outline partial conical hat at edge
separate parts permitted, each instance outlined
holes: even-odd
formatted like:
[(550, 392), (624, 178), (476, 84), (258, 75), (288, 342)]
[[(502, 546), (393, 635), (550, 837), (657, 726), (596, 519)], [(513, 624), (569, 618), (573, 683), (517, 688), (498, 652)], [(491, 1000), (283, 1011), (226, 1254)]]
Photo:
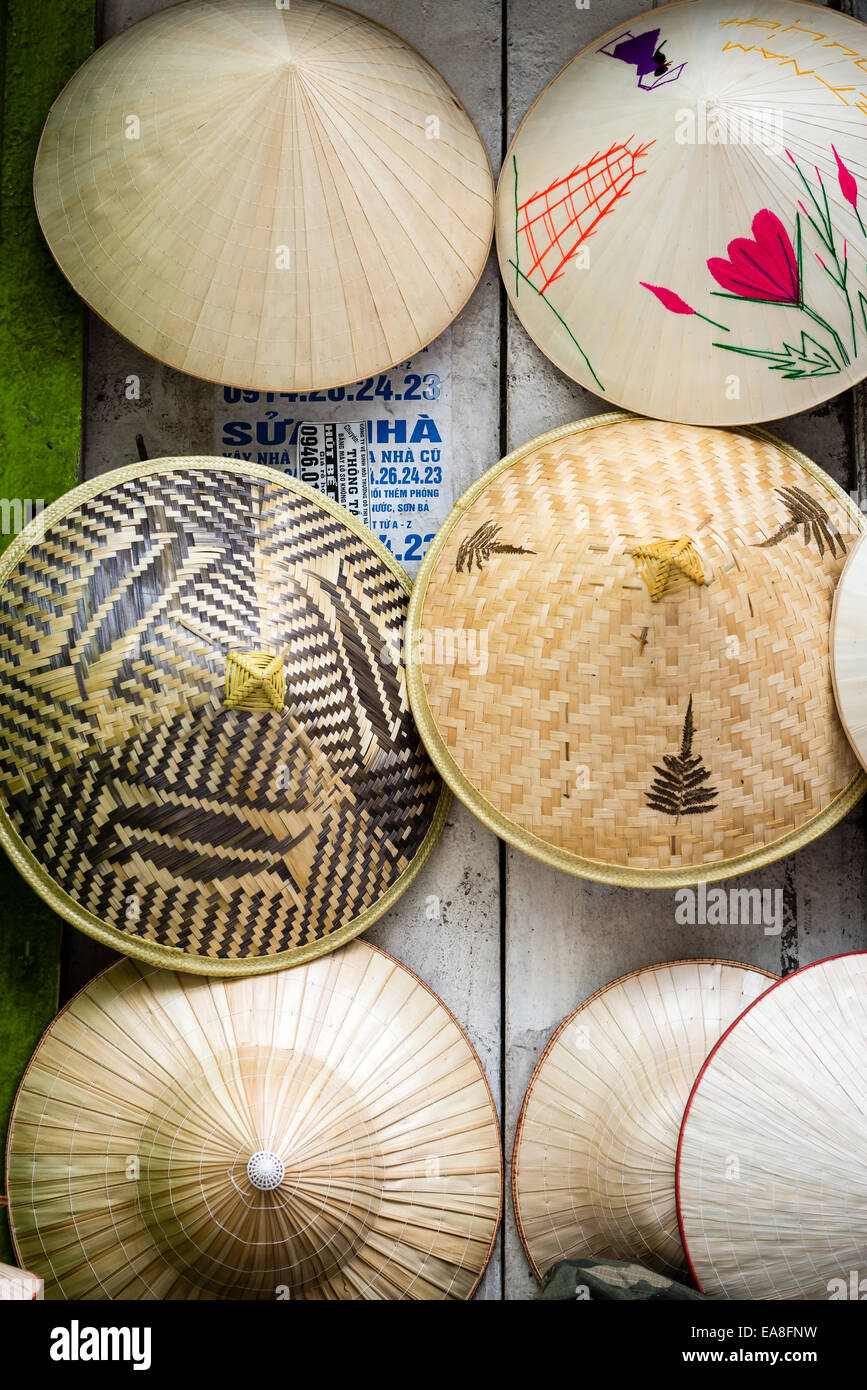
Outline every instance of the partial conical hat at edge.
[(867, 1079), (864, 1064), (864, 1041), (867, 1034), (867, 952), (858, 952), (816, 962), (782, 980), (748, 1008), (714, 1048), (696, 1082), (683, 1121), (677, 1157), (677, 1199), (683, 1242), (700, 1288), (711, 1297), (744, 1300), (787, 1300), (864, 1299), (864, 1255), (867, 1244)]

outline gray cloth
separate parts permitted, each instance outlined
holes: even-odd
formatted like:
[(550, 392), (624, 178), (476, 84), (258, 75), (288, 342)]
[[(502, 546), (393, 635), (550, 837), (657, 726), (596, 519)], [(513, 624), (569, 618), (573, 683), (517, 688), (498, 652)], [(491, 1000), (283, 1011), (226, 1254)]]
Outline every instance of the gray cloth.
[(689, 1300), (708, 1301), (694, 1289), (641, 1266), (627, 1262), (605, 1259), (585, 1259), (560, 1261), (547, 1271), (537, 1299), (553, 1301), (672, 1301)]

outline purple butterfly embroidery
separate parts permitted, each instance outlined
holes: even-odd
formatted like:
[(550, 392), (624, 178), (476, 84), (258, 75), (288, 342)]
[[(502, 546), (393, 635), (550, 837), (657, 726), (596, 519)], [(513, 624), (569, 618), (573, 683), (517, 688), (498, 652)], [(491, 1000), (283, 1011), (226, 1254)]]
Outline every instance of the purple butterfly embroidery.
[(675, 81), (687, 63), (682, 63), (673, 68), (664, 51), (664, 41), (659, 43), (660, 28), (635, 35), (628, 29), (598, 51), (635, 67), (638, 77), (638, 87), (649, 90), (665, 82)]

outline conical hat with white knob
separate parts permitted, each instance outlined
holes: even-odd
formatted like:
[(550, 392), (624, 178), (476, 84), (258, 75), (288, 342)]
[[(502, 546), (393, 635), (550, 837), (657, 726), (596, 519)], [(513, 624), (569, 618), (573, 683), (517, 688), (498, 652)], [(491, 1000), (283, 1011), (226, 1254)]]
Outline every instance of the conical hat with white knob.
[(440, 1000), (400, 963), (363, 942), (310, 965), (249, 980), (215, 981), (120, 961), (84, 988), (50, 1026), (35, 1052), (16, 1099), (6, 1157), (11, 1226), (19, 1258), (43, 1278), (48, 1299), (467, 1299), (484, 1271), (498, 1224), (501, 1204), (501, 1158), (496, 1114), (483, 1070), (467, 1038)]
[(330, 387), (376, 374), (413, 355), (442, 331), (465, 304), (486, 262), (493, 228), (493, 182), (485, 150), (465, 110), (441, 76), (401, 38), (350, 10), (319, 0), (189, 0), (145, 18), (101, 47), (68, 83), (48, 117), (35, 168), (36, 209), (51, 250), (74, 288), (112, 327), (153, 356), (185, 372), (234, 386), (278, 391)]
[(512, 305), (531, 337), (559, 368), (603, 400), (653, 417), (700, 424), (740, 424), (774, 419), (802, 411), (841, 392), (867, 375), (867, 27), (850, 17), (800, 0), (754, 0), (741, 11), (728, 0), (684, 0), (620, 22), (577, 54), (540, 95), (519, 129), (504, 161), (497, 194), (497, 242), (501, 269)]

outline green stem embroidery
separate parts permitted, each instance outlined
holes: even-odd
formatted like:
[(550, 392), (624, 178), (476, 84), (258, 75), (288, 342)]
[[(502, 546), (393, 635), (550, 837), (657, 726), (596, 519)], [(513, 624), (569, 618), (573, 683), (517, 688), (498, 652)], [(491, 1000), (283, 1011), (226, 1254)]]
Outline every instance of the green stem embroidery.
[(694, 315), (702, 320), (723, 331), (729, 332), (731, 330), (726, 326), (721, 324), (713, 320), (696, 310), (694, 310)]
[(839, 374), (841, 369), (840, 364), (826, 345), (802, 331), (800, 343), (783, 343), (782, 351), (751, 349), (723, 342), (712, 343), (714, 347), (767, 361), (772, 370), (780, 372), (784, 378), (790, 380), (811, 377), (821, 377)]
[(513, 153), (513, 163), (515, 179), (514, 186), (515, 222), (515, 243), (516, 299), (519, 293), (519, 279), (520, 275), (519, 266), (519, 245), (518, 224), (519, 216), (518, 193), (518, 177), (516, 157)]
[(802, 302), (800, 307), (803, 312), (821, 327), (827, 331), (834, 341), (837, 347), (840, 356), (844, 365), (849, 365), (850, 361), (842, 340), (836, 330), (823, 319), (818, 313)]
[(598, 377), (589, 359), (578, 341), (562, 316), (543, 292), (537, 290), (527, 276), (523, 273), (515, 262), (510, 262), (516, 272), (538, 295), (548, 306), (555, 315), (568, 334), (584, 361), (600, 390), (604, 393), (605, 389)]

